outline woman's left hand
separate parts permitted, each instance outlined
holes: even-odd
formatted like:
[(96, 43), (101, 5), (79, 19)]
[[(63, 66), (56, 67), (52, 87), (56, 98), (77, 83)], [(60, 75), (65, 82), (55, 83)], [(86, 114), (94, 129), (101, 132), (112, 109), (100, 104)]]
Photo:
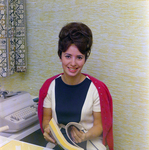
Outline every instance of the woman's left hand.
[(71, 134), (72, 140), (76, 143), (80, 143), (84, 141), (86, 141), (86, 134), (82, 131), (78, 130), (77, 128), (73, 126), (72, 128), (71, 126)]
[(71, 134), (72, 140), (76, 143), (81, 143), (81, 142), (93, 139), (101, 135), (103, 131), (101, 116), (101, 113), (99, 112), (94, 112), (93, 110), (93, 114), (94, 120), (93, 125), (85, 134), (83, 131), (79, 131), (76, 127), (73, 126), (71, 129)]

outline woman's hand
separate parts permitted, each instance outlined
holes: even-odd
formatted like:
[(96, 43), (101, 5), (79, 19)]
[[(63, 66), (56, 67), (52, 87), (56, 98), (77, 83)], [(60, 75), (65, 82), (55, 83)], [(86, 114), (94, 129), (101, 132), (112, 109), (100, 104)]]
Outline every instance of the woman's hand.
[(77, 128), (73, 126), (72, 128), (71, 126), (71, 134), (72, 140), (76, 143), (80, 143), (87, 140), (86, 138), (86, 134), (82, 131), (78, 130)]
[(42, 126), (44, 131), (43, 135), (45, 140), (53, 143), (56, 144), (56, 140), (54, 139), (50, 130), (49, 123), (50, 119), (51, 121), (52, 115), (52, 109), (50, 108), (43, 108), (43, 119)]
[(83, 131), (79, 131), (76, 127), (72, 127), (71, 132), (71, 136), (74, 142), (79, 143), (83, 142), (84, 141), (93, 139), (101, 135), (103, 131), (102, 125), (101, 114), (100, 112), (93, 112), (94, 121), (93, 123), (93, 127), (88, 130), (88, 132), (84, 133)]
[(56, 144), (56, 142), (52, 135), (52, 133), (51, 133), (49, 125), (48, 125), (44, 128), (44, 132), (43, 135), (45, 140), (53, 143)]

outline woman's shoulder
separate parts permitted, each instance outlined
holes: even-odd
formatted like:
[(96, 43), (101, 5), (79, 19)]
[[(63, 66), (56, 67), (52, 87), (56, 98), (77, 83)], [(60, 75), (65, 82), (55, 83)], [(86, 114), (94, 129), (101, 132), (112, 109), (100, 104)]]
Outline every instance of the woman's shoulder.
[(86, 74), (83, 75), (85, 75), (90, 79), (98, 90), (103, 91), (109, 91), (109, 90), (106, 84), (102, 81), (90, 75)]
[(49, 88), (50, 85), (53, 80), (57, 78), (57, 77), (61, 75), (62, 74), (59, 74), (55, 75), (45, 80), (45, 81), (42, 86), (40, 90), (43, 90), (44, 88), (44, 90)]
[(47, 79), (45, 79), (47, 80), (43, 83), (46, 84), (50, 83), (59, 76), (62, 74), (58, 74), (56, 75), (55, 75)]
[(97, 84), (101, 84), (105, 85), (105, 83), (98, 79), (88, 74), (82, 73), (89, 78), (93, 83)]

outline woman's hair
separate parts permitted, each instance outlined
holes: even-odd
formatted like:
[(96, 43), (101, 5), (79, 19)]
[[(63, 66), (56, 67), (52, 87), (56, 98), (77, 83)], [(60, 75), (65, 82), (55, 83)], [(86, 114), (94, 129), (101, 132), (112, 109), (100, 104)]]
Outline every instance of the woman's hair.
[(63, 51), (64, 52), (73, 44), (78, 48), (81, 53), (85, 55), (85, 59), (87, 59), (89, 56), (91, 51), (92, 41), (92, 32), (90, 28), (86, 25), (82, 23), (78, 22), (71, 22), (73, 23), (66, 24), (61, 30), (59, 34), (58, 50), (58, 54), (61, 59), (61, 55)]

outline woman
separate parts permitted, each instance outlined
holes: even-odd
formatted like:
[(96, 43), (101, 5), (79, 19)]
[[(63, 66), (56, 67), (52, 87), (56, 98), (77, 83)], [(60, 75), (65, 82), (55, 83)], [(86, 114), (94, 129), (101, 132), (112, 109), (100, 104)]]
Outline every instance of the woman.
[[(54, 143), (56, 146), (56, 141), (52, 138), (49, 126), (49, 122), (52, 117), (56, 120), (57, 124), (61, 124), (65, 125), (70, 122), (77, 122), (83, 125), (88, 132), (86, 133), (79, 131), (74, 127), (71, 130), (71, 136), (74, 142), (75, 142), (84, 149), (88, 150), (97, 149), (104, 150), (106, 149), (105, 145), (108, 144), (110, 150), (114, 149), (113, 148), (112, 114), (112, 99), (108, 89), (104, 83), (86, 74), (82, 74), (81, 71), (86, 61), (89, 56), (91, 51), (92, 41), (92, 33), (89, 27), (82, 23), (77, 22), (73, 22), (64, 26), (61, 30), (59, 34), (58, 55), (62, 64), (63, 69), (63, 73), (55, 76), (49, 79), (45, 82), (40, 90), (39, 99), (39, 105), (38, 110), (40, 123), (44, 138), (51, 143)], [(62, 128), (62, 133), (68, 141), (65, 131)], [(58, 145), (53, 148), (58, 150)]]

